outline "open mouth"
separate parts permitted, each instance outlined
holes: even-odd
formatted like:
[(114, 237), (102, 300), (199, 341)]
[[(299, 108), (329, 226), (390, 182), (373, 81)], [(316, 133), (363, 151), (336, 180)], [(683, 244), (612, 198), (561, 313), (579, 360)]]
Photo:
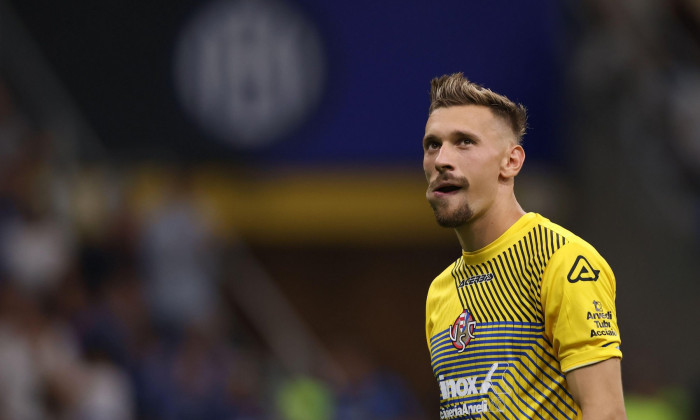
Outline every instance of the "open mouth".
[(443, 193), (449, 193), (460, 189), (460, 187), (451, 185), (447, 185), (436, 189), (435, 191)]

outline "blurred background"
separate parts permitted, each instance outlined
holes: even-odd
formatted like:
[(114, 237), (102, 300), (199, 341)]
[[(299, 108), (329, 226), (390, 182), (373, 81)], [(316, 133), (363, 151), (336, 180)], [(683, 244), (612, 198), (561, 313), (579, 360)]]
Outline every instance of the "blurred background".
[(618, 315), (623, 341), (623, 377), (630, 419), (700, 419), (700, 327), (700, 71), (700, 3), (694, 0), (553, 1), (335, 2), (316, 0), (263, 0), (77, 1), (0, 0), (0, 419), (436, 419), (439, 394), (430, 366), (424, 330), (424, 302), (430, 280), (461, 253), (454, 233), (437, 227), (424, 197), (421, 141), (428, 108), (429, 79), (457, 71), (527, 106), (531, 125), (524, 142), (528, 160), (515, 186), (522, 205), (578, 233), (602, 252), (616, 273)]

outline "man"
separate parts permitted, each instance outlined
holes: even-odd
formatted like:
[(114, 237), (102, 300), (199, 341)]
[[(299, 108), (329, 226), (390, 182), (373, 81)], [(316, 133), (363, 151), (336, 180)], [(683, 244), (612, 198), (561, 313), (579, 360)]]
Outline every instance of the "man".
[(433, 369), (440, 389), (441, 419), (625, 419), (620, 371), (620, 340), (615, 309), (615, 280), (610, 267), (592, 246), (573, 234), (538, 214), (524, 212), (514, 194), (514, 179), (522, 167), (525, 155), (521, 142), (526, 128), (526, 110), (506, 98), (469, 81), (460, 73), (434, 79), (431, 83), (431, 105), (423, 139), (425, 175), (429, 184), (426, 195), (440, 226), (454, 228), (462, 248), (462, 256), (433, 280), (429, 290), (426, 307), (426, 333)]

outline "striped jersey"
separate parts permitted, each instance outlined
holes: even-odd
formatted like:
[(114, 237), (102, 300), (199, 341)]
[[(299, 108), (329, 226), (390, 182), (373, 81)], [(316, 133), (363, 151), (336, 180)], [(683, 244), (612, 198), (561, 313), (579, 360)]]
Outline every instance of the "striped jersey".
[(527, 213), (494, 242), (475, 252), (463, 252), (460, 258), (434, 279), (429, 289), (426, 306), (426, 335), (434, 374), (440, 388), (440, 419), (580, 419), (581, 411), (567, 388), (565, 372), (614, 357), (621, 358), (620, 339), (615, 308), (616, 285), (613, 273), (606, 262), (593, 247), (575, 235), (536, 213)]

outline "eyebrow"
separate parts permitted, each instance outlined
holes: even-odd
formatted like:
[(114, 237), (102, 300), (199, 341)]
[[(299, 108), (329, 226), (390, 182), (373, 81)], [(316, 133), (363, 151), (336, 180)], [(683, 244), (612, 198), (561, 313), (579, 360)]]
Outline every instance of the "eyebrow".
[[(476, 135), (472, 133), (458, 130), (456, 130), (449, 133), (447, 137), (450, 138), (468, 138), (477, 141), (481, 139)], [(442, 141), (441, 138), (433, 134), (428, 134), (422, 139), (423, 144), (429, 141)]]
[(452, 137), (461, 138), (468, 138), (474, 140), (480, 140), (479, 136), (476, 135), (470, 132), (460, 131), (452, 131), (449, 136), (452, 138)]

